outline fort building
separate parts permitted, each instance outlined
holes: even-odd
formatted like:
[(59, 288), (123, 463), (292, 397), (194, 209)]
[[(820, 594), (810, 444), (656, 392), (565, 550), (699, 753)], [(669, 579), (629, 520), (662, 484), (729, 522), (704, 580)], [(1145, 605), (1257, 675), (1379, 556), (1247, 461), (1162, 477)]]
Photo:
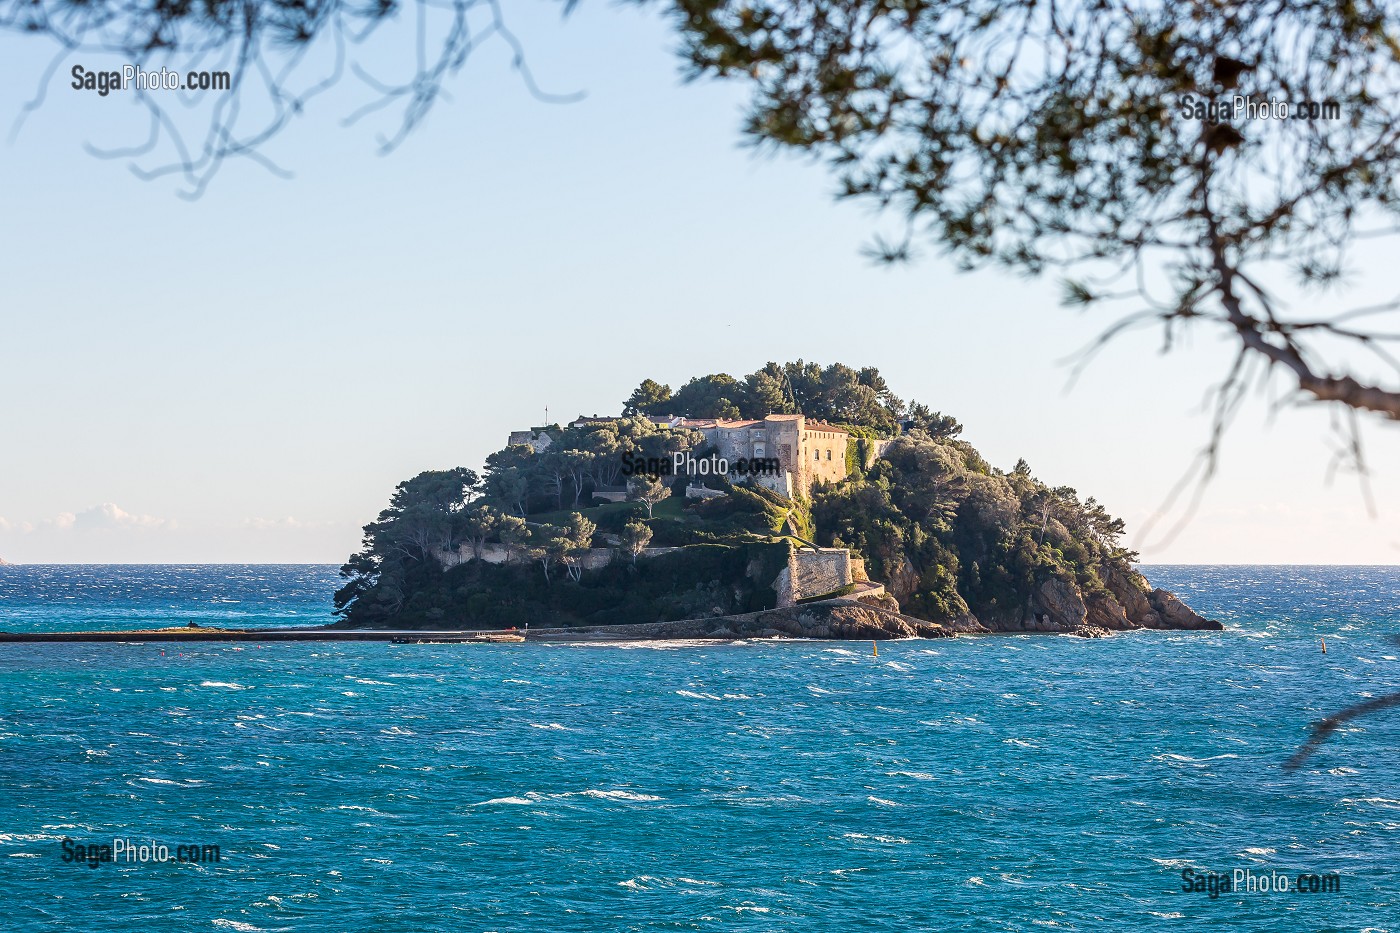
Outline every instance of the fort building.
[[(686, 429), (700, 432), (718, 456), (730, 462), (775, 459), (780, 466), (776, 473), (753, 476), (731, 475), (730, 480), (741, 482), (748, 478), (787, 497), (808, 496), (814, 482), (837, 482), (847, 475), (846, 451), (849, 433), (837, 426), (810, 419), (801, 414), (772, 414), (760, 419), (699, 419), (672, 415), (652, 416), (648, 419), (661, 430)], [(537, 454), (546, 450), (553, 441), (545, 427), (510, 432), (508, 444), (529, 445)], [(568, 424), (572, 428), (584, 428), (617, 422), (619, 416), (580, 416)]]
[(507, 445), (512, 446), (522, 445), (530, 446), (535, 453), (540, 453), (547, 449), (553, 442), (547, 427), (534, 427), (524, 430), (512, 431), (509, 435)]
[(675, 426), (701, 432), (721, 457), (729, 461), (777, 458), (782, 474), (767, 481), (759, 476), (758, 482), (790, 497), (808, 495), (814, 481), (835, 482), (847, 476), (846, 451), (849, 434), (845, 430), (823, 422), (806, 419), (802, 414), (771, 414), (761, 419), (680, 419)]

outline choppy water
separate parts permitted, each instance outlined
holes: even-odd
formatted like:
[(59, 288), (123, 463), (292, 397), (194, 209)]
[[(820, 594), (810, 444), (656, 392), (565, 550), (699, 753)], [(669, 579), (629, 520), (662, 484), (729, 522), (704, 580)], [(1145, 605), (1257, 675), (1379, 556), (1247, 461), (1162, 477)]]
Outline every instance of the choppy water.
[(0, 631), (115, 630), (183, 625), (190, 622), (231, 627), (266, 627), (322, 624), (333, 621), (331, 597), (340, 582), (334, 565), (25, 565), (0, 568)]
[[(1400, 568), (1157, 568), (1148, 575), (1229, 626), (1225, 633), (1139, 633), (1099, 640), (1037, 635), (882, 643), (876, 660), (867, 645), (807, 642), (613, 647), (524, 645), (0, 645), (0, 887), (10, 898), (4, 929), (512, 931), (715, 930), (1400, 930), (1400, 709), (1347, 727), (1298, 773), (1280, 770), (1313, 719), (1358, 700), (1399, 690)], [(332, 567), (41, 568), (0, 568), (0, 628), (75, 628), (213, 621), (251, 625), (317, 621), (327, 613)], [(1182, 869), (1339, 873), (1340, 894), (1185, 894), (1179, 889)], [(64, 865), (62, 837), (85, 843), (113, 839), (220, 846), (219, 864)]]

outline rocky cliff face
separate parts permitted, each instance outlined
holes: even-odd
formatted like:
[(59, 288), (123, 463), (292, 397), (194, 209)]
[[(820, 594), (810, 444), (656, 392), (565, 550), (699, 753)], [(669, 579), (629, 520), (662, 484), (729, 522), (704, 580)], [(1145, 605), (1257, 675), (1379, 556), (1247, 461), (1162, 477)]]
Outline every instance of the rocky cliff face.
[(1123, 590), (1084, 598), (1077, 587), (1059, 580), (1048, 581), (1036, 592), (1018, 624), (986, 624), (971, 612), (934, 622), (901, 614), (899, 603), (891, 596), (840, 598), (761, 612), (656, 623), (531, 630), (531, 640), (614, 638), (618, 640), (729, 639), (786, 637), (849, 640), (882, 640), (917, 637), (929, 638), (997, 632), (1031, 632), (1064, 633), (1096, 638), (1113, 631), (1148, 628), (1220, 630), (1221, 624), (1201, 617), (1165, 589), (1147, 590), (1145, 581), (1139, 577), (1116, 581)]
[(1033, 592), (1019, 618), (1002, 616), (979, 621), (985, 631), (1080, 632), (1087, 630), (1121, 631), (1134, 629), (1221, 630), (1221, 623), (1200, 616), (1168, 590), (1150, 588), (1140, 573), (1116, 571), (1107, 572), (1105, 583), (1107, 592), (1086, 595), (1074, 583), (1060, 579), (1048, 579)]

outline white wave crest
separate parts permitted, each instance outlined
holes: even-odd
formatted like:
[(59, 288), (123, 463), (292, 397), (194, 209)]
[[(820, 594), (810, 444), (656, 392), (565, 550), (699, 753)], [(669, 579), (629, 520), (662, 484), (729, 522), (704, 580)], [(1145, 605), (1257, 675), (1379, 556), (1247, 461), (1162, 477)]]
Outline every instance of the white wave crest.
[(602, 799), (623, 800), (647, 802), (663, 800), (658, 796), (636, 793), (620, 790), (607, 790), (589, 789), (580, 793), (585, 796)]

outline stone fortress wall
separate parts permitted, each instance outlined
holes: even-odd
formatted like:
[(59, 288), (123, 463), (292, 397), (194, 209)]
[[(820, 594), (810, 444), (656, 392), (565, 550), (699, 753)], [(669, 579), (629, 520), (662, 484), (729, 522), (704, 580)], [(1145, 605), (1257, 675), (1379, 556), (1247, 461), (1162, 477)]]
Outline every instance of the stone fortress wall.
[[(850, 556), (849, 550), (844, 548), (797, 548), (790, 554), (788, 564), (780, 573), (772, 585), (778, 594), (777, 608), (791, 607), (797, 600), (830, 593), (864, 577), (863, 562)], [(584, 552), (581, 561), (584, 570), (598, 570), (610, 565), (615, 559), (628, 560), (613, 548), (591, 548)], [(434, 556), (445, 568), (471, 563), (476, 557), (470, 545), (463, 545), (453, 552), (438, 550)], [(487, 563), (497, 565), (507, 563), (508, 550), (498, 542), (483, 545), (481, 559)], [(646, 559), (685, 549), (680, 547), (657, 547), (644, 549), (639, 559)], [(526, 558), (517, 553), (512, 560), (517, 563), (526, 562)]]
[(861, 564), (861, 576), (864, 576), (863, 562), (851, 558), (849, 550), (844, 548), (797, 548), (790, 554), (788, 565), (773, 584), (778, 593), (778, 609), (794, 606), (797, 600), (828, 594), (856, 581), (853, 564)]

